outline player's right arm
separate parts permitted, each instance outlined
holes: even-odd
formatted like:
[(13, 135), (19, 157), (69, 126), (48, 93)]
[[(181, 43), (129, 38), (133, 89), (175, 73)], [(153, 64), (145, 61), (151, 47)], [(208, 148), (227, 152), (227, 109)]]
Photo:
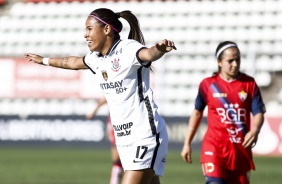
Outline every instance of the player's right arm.
[[(88, 69), (88, 67), (84, 64), (83, 59), (83, 57), (69, 56), (68, 57), (58, 58), (49, 58), (48, 61), (48, 65), (52, 66), (53, 67), (68, 69), (74, 70), (83, 69)], [(40, 64), (44, 65), (43, 61), (44, 57), (34, 54), (30, 53), (26, 53), (25, 56), (25, 58), (29, 59), (29, 61), (39, 64)], [(45, 59), (47, 59), (46, 57)], [(46, 63), (45, 64), (46, 66)]]
[(192, 163), (192, 159), (191, 154), (192, 154), (191, 143), (195, 135), (201, 121), (203, 115), (203, 111), (199, 111), (195, 109), (194, 110), (190, 118), (188, 124), (187, 132), (183, 147), (181, 154), (181, 155), (183, 159), (186, 163)]

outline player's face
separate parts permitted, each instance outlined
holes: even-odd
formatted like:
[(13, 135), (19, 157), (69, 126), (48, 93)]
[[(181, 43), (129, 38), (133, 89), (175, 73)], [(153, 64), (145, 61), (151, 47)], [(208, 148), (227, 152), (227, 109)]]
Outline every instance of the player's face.
[(220, 72), (223, 77), (228, 80), (236, 78), (239, 72), (240, 66), (240, 54), (237, 48), (229, 48), (223, 51), (222, 59), (218, 61), (218, 64), (221, 69), (221, 72)]
[(86, 21), (86, 32), (84, 36), (85, 37), (89, 47), (90, 51), (93, 51), (102, 52), (106, 41), (106, 36), (104, 31), (104, 27), (94, 18), (92, 17), (88, 17)]

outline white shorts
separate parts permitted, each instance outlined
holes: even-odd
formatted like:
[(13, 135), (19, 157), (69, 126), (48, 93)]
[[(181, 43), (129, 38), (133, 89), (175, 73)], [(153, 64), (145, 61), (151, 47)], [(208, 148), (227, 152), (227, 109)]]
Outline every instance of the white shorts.
[(168, 136), (167, 132), (166, 127), (164, 127), (161, 132), (156, 135), (143, 139), (130, 145), (121, 146), (117, 146), (117, 147), (120, 157), (122, 164), (124, 170), (140, 170), (150, 168), (154, 170), (155, 171), (155, 175), (159, 176), (163, 176), (165, 166), (166, 162), (166, 158), (168, 150)]

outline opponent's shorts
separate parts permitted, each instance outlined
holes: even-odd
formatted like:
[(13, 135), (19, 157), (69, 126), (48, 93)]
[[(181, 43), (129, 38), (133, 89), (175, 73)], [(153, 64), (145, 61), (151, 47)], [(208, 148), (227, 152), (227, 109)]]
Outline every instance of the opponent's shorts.
[(203, 173), (206, 178), (206, 183), (208, 183), (212, 181), (224, 181), (229, 184), (249, 184), (250, 182), (250, 171), (233, 170), (229, 170), (221, 166), (209, 162), (207, 163), (202, 163), (202, 167)]
[(114, 147), (116, 145), (115, 136), (114, 135), (114, 131), (110, 117), (110, 115), (107, 120), (107, 125), (108, 137), (110, 142)]
[(140, 170), (150, 168), (154, 170), (155, 174), (155, 175), (159, 176), (163, 175), (166, 162), (166, 158), (168, 150), (168, 136), (167, 131), (165, 126), (160, 133), (157, 134), (147, 138), (141, 140), (134, 143), (130, 145), (120, 146), (117, 145), (117, 147), (124, 170)]

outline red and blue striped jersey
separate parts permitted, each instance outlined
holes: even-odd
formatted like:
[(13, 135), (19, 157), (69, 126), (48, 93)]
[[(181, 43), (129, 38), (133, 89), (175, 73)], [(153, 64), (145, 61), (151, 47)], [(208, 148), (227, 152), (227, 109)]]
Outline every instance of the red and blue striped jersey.
[(241, 73), (239, 77), (231, 81), (226, 81), (218, 74), (204, 79), (200, 84), (198, 93), (195, 104), (195, 110), (203, 111), (206, 106), (208, 106), (208, 115), (207, 113), (208, 128), (202, 143), (201, 163), (212, 162), (232, 170), (238, 167), (248, 169), (254, 169), (254, 164), (252, 160), (252, 154), (250, 149), (245, 149), (242, 145), (245, 135), (250, 129), (251, 114), (254, 115), (265, 112), (265, 106), (258, 86), (253, 78), (243, 73)]

